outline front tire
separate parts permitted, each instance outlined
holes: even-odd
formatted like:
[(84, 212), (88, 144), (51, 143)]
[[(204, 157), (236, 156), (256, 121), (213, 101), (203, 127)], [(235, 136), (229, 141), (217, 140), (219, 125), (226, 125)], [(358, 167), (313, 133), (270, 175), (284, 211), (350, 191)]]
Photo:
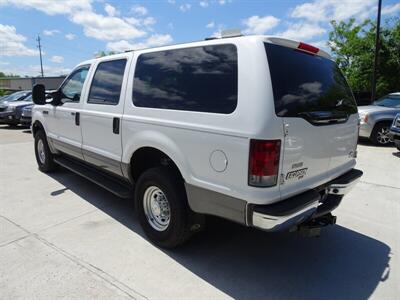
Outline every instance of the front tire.
[(53, 155), (50, 150), (47, 142), (47, 138), (45, 133), (43, 130), (39, 130), (35, 135), (34, 140), (35, 155), (39, 170), (45, 173), (51, 172), (55, 170), (57, 166), (55, 162), (54, 163)]
[(135, 187), (135, 211), (141, 225), (147, 237), (155, 244), (161, 247), (168, 248), (173, 248), (185, 242), (191, 236), (190, 225), (190, 210), (188, 206), (185, 189), (182, 178), (175, 172), (165, 167), (156, 167), (145, 171), (139, 178)]
[(375, 145), (384, 146), (385, 146), (391, 143), (392, 141), (390, 138), (389, 134), (390, 128), (390, 124), (388, 123), (378, 123), (374, 128), (372, 133), (371, 136), (371, 140)]

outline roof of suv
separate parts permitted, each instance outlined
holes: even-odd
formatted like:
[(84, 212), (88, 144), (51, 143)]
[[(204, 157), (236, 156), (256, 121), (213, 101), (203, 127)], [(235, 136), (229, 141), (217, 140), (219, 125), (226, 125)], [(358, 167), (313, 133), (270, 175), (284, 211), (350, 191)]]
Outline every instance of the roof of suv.
[(149, 48), (145, 48), (125, 51), (125, 52), (88, 60), (81, 63), (79, 65), (89, 64), (99, 60), (107, 60), (113, 58), (126, 57), (126, 54), (131, 52), (157, 49), (158, 50), (166, 50), (175, 49), (180, 47), (185, 48), (185, 47), (202, 46), (209, 44), (218, 44), (222, 41), (226, 41), (249, 40), (259, 40), (265, 42), (276, 44), (287, 47), (300, 50), (327, 58), (332, 60), (332, 57), (325, 51), (316, 47), (297, 41), (283, 38), (275, 36), (257, 35), (251, 35), (247, 36), (242, 36), (228, 37), (214, 38), (191, 42), (176, 44), (162, 46)]

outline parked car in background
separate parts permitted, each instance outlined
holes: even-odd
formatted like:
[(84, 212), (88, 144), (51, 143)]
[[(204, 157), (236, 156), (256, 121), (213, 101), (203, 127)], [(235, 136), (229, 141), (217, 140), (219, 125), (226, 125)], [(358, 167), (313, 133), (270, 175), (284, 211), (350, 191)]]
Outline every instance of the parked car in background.
[(31, 93), (31, 91), (29, 90), (23, 90), (25, 91), (20, 91), (14, 92), (8, 95), (4, 96), (0, 98), (0, 103), (8, 101), (6, 102), (9, 102), (18, 101), (23, 99), (30, 95)]
[(15, 98), (14, 100), (10, 101), (8, 99), (5, 101), (0, 102), (0, 123), (11, 125), (17, 125), (20, 123), (21, 113), (22, 115), (22, 110), (25, 106), (32, 105), (32, 97), (31, 92), (29, 92), (23, 97)]
[(24, 107), (22, 109), (20, 120), (20, 124), (27, 127), (30, 127), (31, 123), (31, 119), (32, 109), (34, 105), (35, 104), (31, 104)]
[(358, 110), (360, 118), (360, 129), (359, 136), (370, 139), (375, 145), (386, 145), (392, 142), (389, 132), (392, 123), (397, 113), (400, 113), (400, 92), (396, 92), (387, 95), (373, 102), (372, 105), (358, 107)]
[(398, 114), (397, 114), (394, 120), (390, 129), (390, 135), (395, 144), (395, 145), (400, 152), (400, 113)]

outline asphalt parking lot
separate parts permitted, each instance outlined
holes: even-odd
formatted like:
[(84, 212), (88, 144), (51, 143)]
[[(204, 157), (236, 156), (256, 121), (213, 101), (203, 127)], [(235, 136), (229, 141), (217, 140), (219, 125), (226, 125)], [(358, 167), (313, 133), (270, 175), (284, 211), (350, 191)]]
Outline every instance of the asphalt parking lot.
[(189, 244), (172, 252), (156, 248), (145, 239), (128, 201), (122, 200), (71, 172), (62, 170), (49, 176), (38, 171), (34, 157), (32, 137), (28, 131), (0, 126), (0, 299), (53, 299), (57, 298), (102, 299), (222, 299), (226, 298), (247, 299), (400, 299), (400, 153), (393, 147), (376, 147), (363, 142), (359, 147), (358, 167), (364, 171), (363, 178), (335, 212), (339, 224), (325, 229), (319, 238), (305, 238), (295, 233), (269, 234), (225, 221), (213, 221), (208, 229), (195, 237)]

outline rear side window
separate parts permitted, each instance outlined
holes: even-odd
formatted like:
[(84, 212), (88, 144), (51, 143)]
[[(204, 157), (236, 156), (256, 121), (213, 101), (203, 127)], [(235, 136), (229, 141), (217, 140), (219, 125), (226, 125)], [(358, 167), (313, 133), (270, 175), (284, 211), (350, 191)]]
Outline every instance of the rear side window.
[(342, 114), (352, 114), (357, 113), (357, 107), (350, 89), (344, 77), (335, 62), (323, 57), (313, 55), (297, 50), (273, 44), (266, 43), (265, 45), (270, 71), (275, 104), (275, 110), (277, 115), (283, 117), (301, 117), (305, 114), (319, 112), (323, 113), (328, 112)]
[(135, 106), (165, 109), (216, 113), (228, 114), (233, 112), (237, 105), (238, 81), (238, 74), (237, 51), (235, 45), (226, 44), (164, 51), (143, 54), (139, 56), (136, 66), (133, 87), (133, 102)]
[(102, 104), (117, 105), (119, 102), (122, 84), (126, 63), (126, 59), (116, 60), (103, 62), (99, 63), (92, 81), (88, 101), (88, 103), (98, 104)]

